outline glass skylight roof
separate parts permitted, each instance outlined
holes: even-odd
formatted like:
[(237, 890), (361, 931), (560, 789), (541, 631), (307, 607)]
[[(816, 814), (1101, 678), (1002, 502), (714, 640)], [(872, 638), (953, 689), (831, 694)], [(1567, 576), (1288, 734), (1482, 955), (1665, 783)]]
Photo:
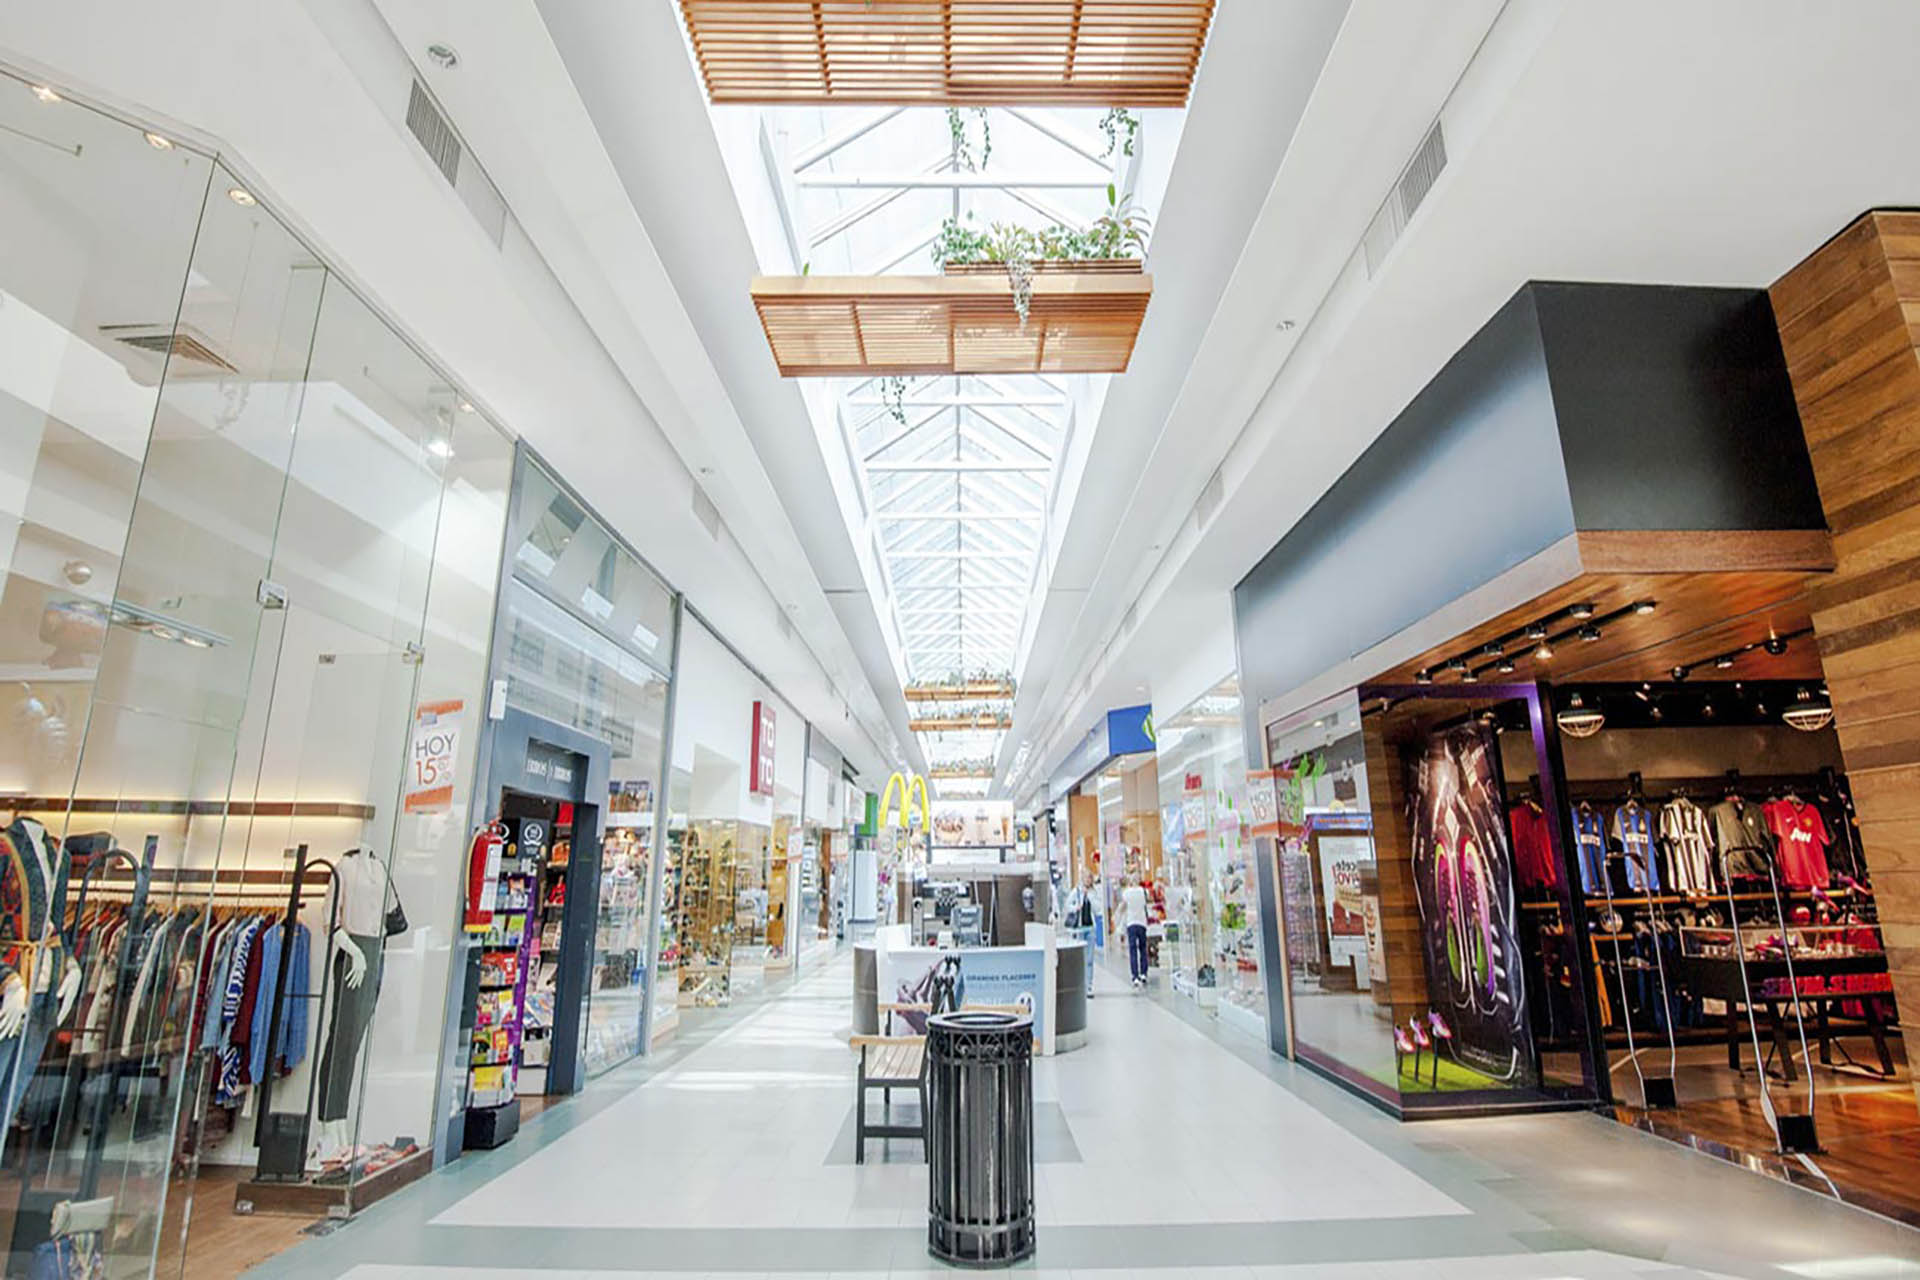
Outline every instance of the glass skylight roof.
[[(844, 511), (857, 541), (873, 547), (883, 580), (879, 610), (903, 685), (985, 674), (1017, 678), (1024, 659), (1031, 606), (1044, 597), (1049, 521), (1063, 519), (1072, 493), (1061, 493), (1060, 465), (1077, 430), (1091, 429), (1108, 382), (1106, 376), (1015, 374), (818, 380), (805, 384), (823, 448), (843, 448), (861, 487), (861, 509)], [(1099, 109), (831, 108), (807, 107), (714, 107), (712, 113), (765, 274), (860, 275), (939, 274), (931, 252), (946, 218), (983, 230), (998, 221), (1036, 229), (1055, 223), (1083, 229), (1107, 211), (1110, 195), (1132, 195), (1151, 214), (1164, 188), (1168, 157), (1149, 166), (1146, 129), (1115, 122), (1110, 141)], [(919, 733), (929, 765), (998, 758), (1005, 729)], [(976, 779), (935, 779), (942, 794), (985, 794)], [(1141, 111), (1134, 118), (1179, 113)]]

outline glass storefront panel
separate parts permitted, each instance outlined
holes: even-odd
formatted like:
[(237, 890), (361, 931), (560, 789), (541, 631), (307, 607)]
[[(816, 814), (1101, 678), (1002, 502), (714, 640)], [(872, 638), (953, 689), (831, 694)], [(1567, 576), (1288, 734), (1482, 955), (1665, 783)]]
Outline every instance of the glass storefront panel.
[[(495, 662), (507, 685), (506, 705), (604, 743), (609, 760), (606, 796), (588, 798), (599, 807), (600, 839), (595, 910), (587, 959), (584, 1062), (588, 1075), (598, 1074), (642, 1051), (648, 976), (648, 906), (663, 755), (673, 624), (673, 594), (531, 458), (521, 467), (500, 655)], [(559, 959), (541, 965), (527, 1003), (529, 1026), (539, 1026), (560, 986)], [(543, 956), (560, 956), (559, 922), (564, 901), (549, 893), (539, 906)], [(530, 1074), (528, 1088), (546, 1085)]]
[(1157, 725), (1158, 769), (1167, 883), (1169, 972), (1175, 991), (1196, 1000), (1203, 1008), (1265, 1039), (1266, 997), (1260, 966), (1259, 904), (1246, 797), (1246, 767), (1238, 681), (1229, 677), (1182, 711)]
[[(261, 204), (238, 175), (168, 138), (0, 76), (0, 196), (10, 233), (0, 245), (0, 435), (8, 514), (0, 641), (10, 649), (7, 707), (19, 727), (0, 757), (16, 820), (8, 836), (45, 887), (46, 914), (6, 948), (26, 1022), (7, 1053), (7, 1167), (19, 1171), (10, 1266), (25, 1274), (57, 1202), (104, 1197), (108, 1222), (98, 1235), (108, 1275), (199, 1274), (227, 1264), (213, 1232), (187, 1229), (193, 1196), (231, 1206), (258, 1172), (318, 1187), (345, 1213), (403, 1136), (429, 1132), (440, 1004), (452, 927), (448, 851), (465, 841), (447, 815), (471, 771), (471, 753), (455, 758), (450, 795), (401, 822), (416, 698), (475, 704), (489, 629), (504, 509), (505, 441)], [(297, 916), (286, 918), (302, 847), (311, 858)], [(241, 935), (262, 944), (258, 969), (233, 966)], [(410, 926), (387, 925), (404, 902)]]
[[(672, 870), (663, 890), (673, 936), (664, 942), (675, 962), (678, 1010), (723, 1006), (761, 990), (767, 971), (789, 967), (803, 844), (801, 808), (807, 726), (797, 713), (761, 681), (695, 614), (685, 614), (680, 631), (668, 809), (668, 862)], [(773, 712), (772, 771), (767, 787), (755, 791), (752, 756), (756, 740), (757, 702)], [(655, 1035), (671, 1026), (657, 999)]]
[(1398, 1109), (1412, 1110), (1592, 1096), (1594, 1081), (1587, 1053), (1547, 1043), (1536, 1035), (1536, 1005), (1554, 998), (1529, 981), (1517, 855), (1509, 814), (1541, 777), (1551, 780), (1540, 703), (1531, 688), (1487, 688), (1471, 696), (1360, 690), (1268, 725), (1265, 743), (1276, 789), (1278, 832), (1276, 879), (1282, 897), (1293, 1036), (1297, 1054)]

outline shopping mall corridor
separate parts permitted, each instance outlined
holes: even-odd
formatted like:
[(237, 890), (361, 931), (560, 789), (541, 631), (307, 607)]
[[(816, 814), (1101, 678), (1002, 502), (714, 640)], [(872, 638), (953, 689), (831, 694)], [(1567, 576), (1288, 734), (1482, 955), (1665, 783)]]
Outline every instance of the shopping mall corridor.
[[(1103, 972), (1087, 1048), (1040, 1063), (1036, 1073), (1039, 1255), (1027, 1269), (1055, 1276), (1349, 1277), (1353, 1280), (1728, 1275), (1814, 1278), (1920, 1276), (1920, 1234), (1602, 1120), (1580, 1115), (1444, 1121), (1404, 1127), (1312, 1077), (1268, 1059), (1263, 1046), (1176, 1009), (1157, 994), (1134, 996)], [(504, 1280), (508, 1277), (901, 1276), (933, 1273), (924, 1245), (925, 1170), (911, 1141), (853, 1163), (848, 958), (830, 959), (756, 1006), (720, 1015), (654, 1064), (629, 1068), (535, 1118), (507, 1148), (466, 1158), (322, 1238), (309, 1241), (248, 1274), (309, 1280)]]

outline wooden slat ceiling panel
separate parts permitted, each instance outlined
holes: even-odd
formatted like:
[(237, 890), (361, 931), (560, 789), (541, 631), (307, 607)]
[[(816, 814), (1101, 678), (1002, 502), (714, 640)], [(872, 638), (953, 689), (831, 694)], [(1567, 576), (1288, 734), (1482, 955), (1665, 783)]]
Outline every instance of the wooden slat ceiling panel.
[(834, 103), (1181, 107), (1186, 103), (1216, 0), (680, 0), (683, 17), (713, 103)]
[(942, 277), (782, 277), (756, 279), (751, 293), (782, 376), (840, 376), (1047, 373), (1118, 373), (1126, 370), (1151, 295), (1152, 277), (1135, 272), (1042, 272), (1035, 277), (1028, 320), (1020, 323), (1004, 272)]

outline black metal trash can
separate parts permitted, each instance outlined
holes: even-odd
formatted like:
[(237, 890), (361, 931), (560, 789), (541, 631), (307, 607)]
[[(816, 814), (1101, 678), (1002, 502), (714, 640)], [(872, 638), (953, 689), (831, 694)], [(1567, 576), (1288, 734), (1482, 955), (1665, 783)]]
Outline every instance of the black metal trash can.
[(927, 1152), (929, 1167), (929, 1252), (935, 1257), (960, 1267), (1007, 1266), (1032, 1256), (1035, 1248), (1032, 1073), (1032, 1019), (1026, 1015), (962, 1011), (934, 1015), (927, 1022), (928, 1085)]

